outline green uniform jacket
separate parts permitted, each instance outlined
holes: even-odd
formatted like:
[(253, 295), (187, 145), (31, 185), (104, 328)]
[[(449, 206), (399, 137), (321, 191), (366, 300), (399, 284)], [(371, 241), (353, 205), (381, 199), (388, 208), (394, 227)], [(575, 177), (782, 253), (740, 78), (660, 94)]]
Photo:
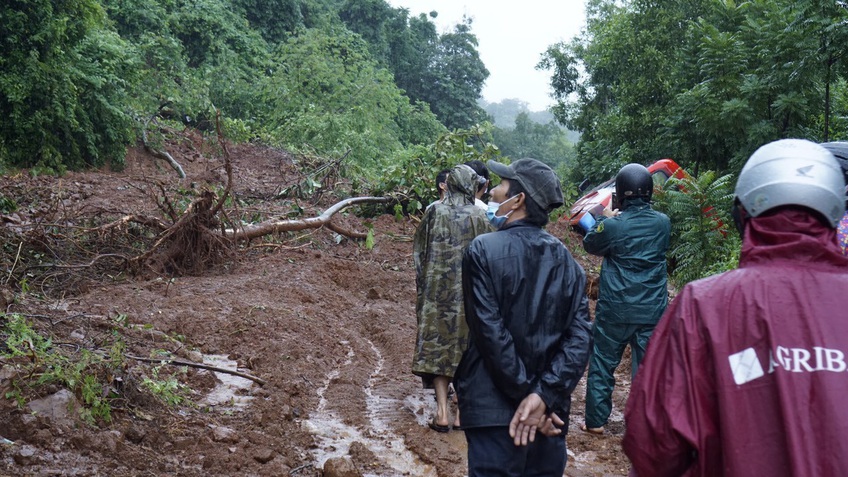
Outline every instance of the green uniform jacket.
[(417, 294), (416, 309), (418, 330), (412, 368), (413, 373), (422, 377), (425, 387), (431, 387), (433, 376), (453, 376), (468, 342), (468, 329), (465, 319), (462, 285), (462, 259), (464, 251), (476, 236), (493, 230), (483, 210), (474, 204), (474, 194), (476, 190), (478, 177), (469, 166), (457, 166), (451, 170), (447, 182), (448, 190), (444, 200), (427, 209), (414, 235), (413, 253), (416, 270)]
[(610, 324), (657, 324), (668, 303), (666, 254), (670, 238), (670, 220), (666, 215), (652, 209), (645, 199), (629, 199), (627, 207), (618, 216), (611, 218), (600, 218), (584, 238), (583, 244), (586, 251), (592, 254), (604, 257), (601, 270), (599, 296), (596, 307), (596, 318)]

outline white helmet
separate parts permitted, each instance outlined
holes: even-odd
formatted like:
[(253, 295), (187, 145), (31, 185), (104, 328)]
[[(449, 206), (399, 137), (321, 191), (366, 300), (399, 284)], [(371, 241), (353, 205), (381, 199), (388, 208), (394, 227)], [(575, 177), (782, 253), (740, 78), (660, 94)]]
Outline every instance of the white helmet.
[(784, 139), (769, 143), (761, 147), (749, 158), (739, 175), (734, 195), (750, 216), (756, 217), (769, 210), (786, 205), (800, 205), (811, 209), (822, 215), (832, 227), (836, 227), (845, 212), (845, 181), (839, 163), (829, 151), (821, 146), (810, 141), (797, 139)]

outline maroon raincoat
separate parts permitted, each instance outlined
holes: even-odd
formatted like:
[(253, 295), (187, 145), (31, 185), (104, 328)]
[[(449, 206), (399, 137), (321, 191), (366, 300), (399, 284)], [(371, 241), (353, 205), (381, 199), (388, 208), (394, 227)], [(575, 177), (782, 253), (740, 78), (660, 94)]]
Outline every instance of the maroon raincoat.
[(638, 477), (689, 476), (717, 477), (790, 476), (848, 476), (848, 259), (840, 253), (834, 230), (801, 209), (782, 209), (774, 214), (749, 220), (744, 237), (739, 269), (686, 285), (669, 307), (652, 336), (645, 360), (635, 379), (626, 408), (626, 430), (623, 445)]

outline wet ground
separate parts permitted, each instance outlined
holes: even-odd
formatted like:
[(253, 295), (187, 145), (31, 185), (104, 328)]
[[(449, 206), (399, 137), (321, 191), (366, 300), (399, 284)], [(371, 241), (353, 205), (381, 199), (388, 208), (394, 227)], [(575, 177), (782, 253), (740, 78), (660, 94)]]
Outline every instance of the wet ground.
[[(82, 423), (72, 412), (47, 415), (2, 398), (0, 404), (0, 475), (271, 475), (320, 476), (323, 468), (349, 462), (358, 476), (465, 476), (465, 439), (461, 430), (439, 435), (426, 426), (435, 405), (433, 397), (409, 371), (415, 334), (414, 275), (411, 251), (415, 220), (384, 215), (372, 219), (376, 242), (374, 249), (325, 229), (258, 240), (228, 263), (197, 276), (167, 277), (103, 277), (72, 296), (47, 300), (35, 294), (19, 295), (8, 311), (25, 314), (51, 331), (59, 342), (95, 348), (108, 341), (118, 327), (131, 353), (143, 357), (161, 349), (183, 358), (250, 374), (265, 380), (265, 385), (226, 374), (193, 368), (166, 370), (189, 387), (192, 403), (168, 408), (129, 391), (126, 406), (114, 409), (112, 422), (95, 427)], [(25, 187), (59, 188), (68, 192), (68, 207), (113, 214), (157, 214), (147, 186), (150, 180), (174, 181), (173, 172), (135, 149), (124, 172), (72, 173), (63, 178), (3, 178), (2, 190), (9, 190), (13, 181), (29, 181)], [(580, 432), (584, 392), (582, 382), (575, 395), (567, 440), (569, 461), (565, 476), (626, 476), (628, 466), (619, 445), (624, 428), (621, 414), (630, 380), (627, 362), (619, 375), (614, 411), (607, 435), (599, 437)], [(292, 158), (279, 151), (242, 146), (232, 148), (236, 194), (272, 197), (293, 178)], [(191, 155), (190, 147), (172, 148), (189, 175), (184, 183), (199, 187), (224, 180), (219, 160)], [(11, 363), (0, 363), (0, 392), (10, 390)], [(127, 379), (150, 372), (150, 364), (128, 361)], [(51, 404), (62, 403), (57, 388), (46, 388), (38, 396)], [(362, 219), (341, 215), (338, 222), (351, 229), (364, 230)], [(572, 247), (577, 241), (555, 223), (549, 229)], [(291, 210), (290, 204), (269, 201), (266, 215)], [(301, 205), (314, 216), (334, 201), (325, 198), (318, 206)], [(574, 251), (590, 272), (598, 263)], [(127, 382), (126, 388), (138, 388), (138, 382)]]

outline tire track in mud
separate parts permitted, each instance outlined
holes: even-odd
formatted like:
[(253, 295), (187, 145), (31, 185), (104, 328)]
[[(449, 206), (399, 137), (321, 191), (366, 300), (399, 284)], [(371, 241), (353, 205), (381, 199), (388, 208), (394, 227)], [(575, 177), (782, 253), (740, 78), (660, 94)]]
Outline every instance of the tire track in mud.
[[(302, 424), (315, 438), (317, 446), (312, 452), (316, 468), (323, 468), (327, 460), (348, 455), (352, 444), (358, 442), (364, 445), (380, 462), (382, 468), (391, 469), (388, 473), (382, 470), (378, 476), (410, 476), (433, 477), (438, 476), (434, 468), (421, 462), (417, 455), (408, 449), (404, 439), (392, 429), (391, 423), (401, 419), (410, 419), (410, 413), (418, 415), (411, 407), (416, 407), (415, 402), (424, 400), (413, 396), (403, 400), (397, 397), (403, 395), (402, 389), (384, 374), (386, 361), (378, 347), (369, 339), (362, 338), (373, 354), (375, 363), (366, 383), (362, 390), (365, 396), (364, 420), (369, 426), (354, 426), (347, 424), (337, 412), (329, 407), (326, 393), (346, 368), (365, 360), (358, 360), (354, 348), (348, 340), (339, 342), (347, 348), (345, 361), (327, 373), (323, 383), (316, 391), (319, 401), (318, 406)], [(365, 476), (377, 476), (366, 472)]]

